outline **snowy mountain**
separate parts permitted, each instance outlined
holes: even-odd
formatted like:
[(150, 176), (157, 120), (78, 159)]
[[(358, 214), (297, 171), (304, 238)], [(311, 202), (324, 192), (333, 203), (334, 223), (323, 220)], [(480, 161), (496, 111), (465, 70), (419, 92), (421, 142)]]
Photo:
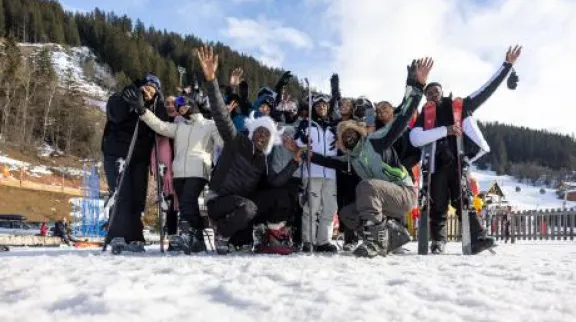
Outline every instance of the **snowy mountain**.
[(110, 93), (109, 89), (114, 87), (116, 83), (115, 79), (107, 66), (102, 65), (98, 63), (95, 55), (89, 47), (65, 47), (61, 45), (52, 43), (35, 44), (29, 43), (19, 43), (20, 48), (32, 52), (38, 51), (46, 47), (50, 48), (52, 63), (61, 84), (67, 77), (71, 77), (73, 83), (81, 92), (85, 94), (85, 100), (88, 105), (98, 107), (105, 111), (105, 103)]

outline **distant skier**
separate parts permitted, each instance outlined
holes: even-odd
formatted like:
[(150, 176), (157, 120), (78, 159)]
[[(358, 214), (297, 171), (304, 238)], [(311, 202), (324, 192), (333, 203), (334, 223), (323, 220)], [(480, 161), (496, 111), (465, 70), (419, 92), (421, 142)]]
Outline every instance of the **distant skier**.
[(290, 205), (290, 197), (286, 190), (276, 188), (285, 185), (299, 166), (301, 159), (300, 152), (288, 163), (280, 173), (275, 173), (270, 165), (268, 157), (274, 145), (281, 144), (281, 134), (271, 117), (264, 116), (254, 119), (252, 116), (246, 119), (245, 124), (248, 134), (244, 134), (238, 131), (232, 121), (221, 94), (216, 77), (216, 72), (218, 65), (218, 55), (214, 55), (213, 48), (199, 48), (198, 55), (206, 80), (206, 85), (213, 118), (224, 143), (223, 148), (209, 185), (210, 190), (205, 199), (210, 217), (216, 224), (216, 246), (218, 254), (228, 254), (230, 237), (251, 225), (255, 226), (253, 248), (256, 252), (288, 254), (292, 251), (292, 242), (290, 232), (284, 224), (291, 220)]
[[(144, 242), (143, 229), (141, 215), (144, 210), (148, 183), (150, 160), (155, 137), (155, 133), (145, 124), (139, 125), (132, 158), (129, 163), (124, 165), (126, 178), (122, 187), (117, 187), (118, 175), (118, 158), (126, 159), (135, 128), (138, 121), (138, 115), (133, 112), (141, 106), (151, 110), (163, 121), (167, 121), (168, 117), (162, 96), (160, 79), (149, 73), (143, 78), (124, 88), (121, 92), (113, 94), (108, 100), (106, 113), (107, 119), (102, 140), (102, 149), (104, 156), (104, 168), (109, 189), (111, 194), (118, 188), (120, 197), (116, 201), (117, 213), (110, 225), (106, 241), (110, 242), (114, 237), (123, 237), (127, 243), (133, 242)], [(139, 95), (130, 95), (134, 93)]]
[[(457, 209), (458, 218), (461, 218), (462, 210), (460, 200), (462, 193), (460, 183), (462, 179), (458, 177), (459, 171), (456, 164), (457, 152), (456, 137), (463, 134), (463, 128), (454, 124), (452, 105), (452, 97), (444, 97), (441, 85), (435, 81), (426, 86), (425, 91), (426, 99), (436, 103), (436, 121), (433, 129), (424, 130), (424, 113), (420, 114), (410, 135), (410, 140), (415, 147), (422, 147), (436, 141), (435, 162), (431, 181), (430, 192), (431, 207), (430, 216), (431, 252), (436, 254), (445, 252), (447, 211), (450, 204)], [(511, 71), (513, 65), (521, 54), (521, 47), (508, 48), (505, 60), (495, 74), (477, 91), (464, 98), (462, 116), (463, 120), (472, 115), (494, 92)], [(471, 216), (470, 224), (472, 253), (476, 254), (493, 246), (494, 239), (487, 236), (477, 216)], [(487, 150), (487, 144), (483, 138), (473, 137), (466, 133), (464, 145), (468, 156), (473, 156), (479, 151), (475, 148), (481, 147)]]

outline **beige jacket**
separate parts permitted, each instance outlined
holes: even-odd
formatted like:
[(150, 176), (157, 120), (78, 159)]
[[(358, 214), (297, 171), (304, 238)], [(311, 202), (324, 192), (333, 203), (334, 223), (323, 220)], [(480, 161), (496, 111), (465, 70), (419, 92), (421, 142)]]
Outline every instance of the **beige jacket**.
[(185, 122), (177, 123), (164, 122), (157, 118), (151, 111), (147, 110), (140, 118), (153, 130), (159, 134), (174, 139), (174, 157), (173, 166), (174, 178), (183, 178), (194, 177), (203, 178), (209, 181), (211, 172), (212, 154), (215, 146), (222, 146), (223, 142), (216, 128), (214, 121), (206, 119), (200, 114), (193, 114), (190, 119)]

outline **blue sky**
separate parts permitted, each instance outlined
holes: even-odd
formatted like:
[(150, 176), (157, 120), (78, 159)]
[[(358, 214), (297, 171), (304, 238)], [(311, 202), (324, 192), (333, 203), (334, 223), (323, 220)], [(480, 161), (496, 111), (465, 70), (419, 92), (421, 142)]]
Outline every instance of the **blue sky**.
[(313, 65), (314, 69), (329, 68), (330, 43), (336, 41), (336, 34), (323, 24), (319, 23), (328, 7), (324, 1), (304, 0), (277, 1), (271, 0), (181, 0), (161, 1), (139, 0), (60, 0), (66, 10), (90, 11), (97, 7), (101, 9), (127, 15), (136, 21), (137, 17), (148, 26), (175, 31), (184, 34), (193, 34), (205, 40), (218, 40), (229, 45), (235, 49), (252, 55), (269, 65), (292, 70), (305, 78), (305, 72)]
[(336, 71), (340, 76), (343, 95), (355, 97), (365, 95), (374, 101), (387, 100), (396, 104), (400, 102), (403, 94), (406, 66), (414, 58), (432, 56), (436, 62), (429, 81), (441, 81), (446, 93), (451, 92), (457, 96), (465, 96), (482, 86), (502, 63), (509, 45), (523, 44), (524, 50), (516, 66), (520, 79), (518, 89), (512, 92), (503, 86), (474, 114), (482, 121), (497, 121), (573, 134), (576, 130), (572, 122), (576, 117), (576, 109), (567, 108), (564, 96), (553, 94), (573, 92), (572, 75), (576, 75), (576, 64), (568, 64), (576, 55), (576, 0), (409, 0), (161, 0), (59, 0), (67, 10), (89, 11), (96, 7), (143, 20), (146, 25), (186, 34), (191, 33), (205, 40), (220, 41), (235, 49), (249, 54), (269, 65), (293, 71), (299, 78), (308, 77), (313, 86), (326, 92), (329, 88), (329, 77)]

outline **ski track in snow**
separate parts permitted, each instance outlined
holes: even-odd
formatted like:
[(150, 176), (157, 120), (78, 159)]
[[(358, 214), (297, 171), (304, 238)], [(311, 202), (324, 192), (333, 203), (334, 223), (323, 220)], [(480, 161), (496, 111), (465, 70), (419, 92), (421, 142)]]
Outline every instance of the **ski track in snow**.
[(0, 321), (212, 321), (538, 321), (576, 321), (576, 244), (572, 242), (524, 242), (515, 245), (503, 244), (496, 248), (497, 256), (488, 253), (469, 257), (461, 256), (460, 244), (448, 244), (448, 255), (431, 256), (416, 256), (416, 243), (409, 244), (410, 254), (371, 259), (359, 259), (347, 256), (295, 255), (286, 257), (242, 254), (223, 257), (213, 255), (163, 255), (153, 246), (144, 254), (126, 254), (115, 256), (95, 250), (13, 248), (10, 252), (0, 254)]

